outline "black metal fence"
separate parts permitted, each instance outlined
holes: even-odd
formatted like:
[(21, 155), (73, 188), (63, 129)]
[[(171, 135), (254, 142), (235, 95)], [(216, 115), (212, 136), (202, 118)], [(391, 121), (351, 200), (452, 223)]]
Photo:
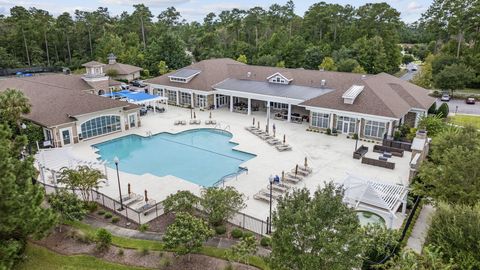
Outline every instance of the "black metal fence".
[[(124, 217), (130, 221), (139, 224), (143, 224), (163, 215), (166, 213), (162, 202), (157, 202), (154, 207), (151, 208), (147, 211), (138, 211), (130, 206), (124, 204), (122, 211), (120, 201), (110, 197), (96, 190), (92, 190), (90, 196), (90, 200), (98, 203), (99, 204), (115, 213)], [(234, 225), (253, 232), (260, 235), (267, 235), (267, 222), (262, 220), (240, 212), (237, 212), (227, 221)], [(75, 193), (79, 199), (84, 199), (81, 194), (80, 190), (74, 190), (45, 183), (38, 181), (37, 183), (44, 185), (46, 195), (47, 194), (51, 194), (60, 190), (64, 190)]]

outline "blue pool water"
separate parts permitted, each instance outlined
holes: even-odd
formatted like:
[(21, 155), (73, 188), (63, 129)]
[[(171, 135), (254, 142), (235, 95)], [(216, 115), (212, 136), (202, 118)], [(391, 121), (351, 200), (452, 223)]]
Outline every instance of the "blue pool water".
[(119, 170), (138, 175), (148, 173), (159, 176), (172, 175), (203, 186), (210, 186), (226, 175), (237, 172), (240, 164), (256, 156), (255, 155), (231, 149), (237, 144), (230, 142), (232, 135), (224, 131), (212, 129), (195, 129), (176, 134), (166, 133), (157, 134), (150, 137), (143, 137), (136, 135), (130, 135), (94, 145), (103, 160), (107, 160), (110, 167), (115, 168), (114, 160), (115, 155), (120, 159)]

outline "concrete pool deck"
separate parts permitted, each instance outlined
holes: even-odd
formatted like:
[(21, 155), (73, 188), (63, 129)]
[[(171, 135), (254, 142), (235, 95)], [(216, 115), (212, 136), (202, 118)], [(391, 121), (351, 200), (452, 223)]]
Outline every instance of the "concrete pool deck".
[[(260, 122), (260, 127), (265, 128), (266, 117), (264, 112), (255, 112), (250, 116), (221, 109), (210, 111), (195, 111), (197, 118), (203, 122), (199, 125), (188, 125), (191, 110), (170, 106), (166, 113), (149, 114), (141, 118), (141, 127), (121, 133), (117, 133), (81, 142), (72, 146), (73, 153), (76, 159), (94, 161), (99, 157), (91, 146), (95, 144), (130, 134), (145, 136), (150, 132), (154, 134), (162, 132), (177, 133), (189, 129), (215, 127), (203, 124), (209, 117), (209, 112), (217, 122), (217, 128), (227, 130), (233, 134), (232, 141), (238, 144), (234, 149), (251, 153), (258, 156), (241, 164), (248, 168), (248, 174), (242, 174), (226, 181), (225, 185), (232, 186), (245, 195), (247, 207), (241, 212), (265, 221), (270, 212), (268, 203), (254, 199), (254, 194), (268, 186), (270, 174), (281, 176), (282, 171), (288, 172), (294, 168), (296, 164), (303, 165), (306, 156), (308, 159), (308, 165), (313, 169), (313, 173), (295, 186), (301, 188), (305, 187), (313, 192), (325, 182), (330, 181), (341, 184), (346, 176), (350, 174), (384, 183), (408, 185), (409, 165), (411, 153), (406, 151), (403, 158), (393, 157), (388, 161), (395, 162), (394, 170), (363, 164), (352, 156), (355, 146), (355, 140), (346, 138), (344, 135), (334, 136), (306, 131), (309, 125), (292, 123), (271, 119), (269, 125), (276, 124), (276, 135), (281, 141), (285, 133), (287, 143), (293, 147), (292, 151), (280, 152), (263, 140), (247, 131), (245, 127), (252, 125), (252, 118)], [(121, 172), (121, 160), (119, 166), (122, 191), (126, 193), (127, 183), (131, 184), (132, 192), (143, 194), (144, 190), (148, 190), (148, 197), (159, 202), (178, 190), (188, 190), (198, 195), (202, 192), (200, 186), (173, 176), (159, 177), (151, 174), (137, 175)], [(113, 198), (118, 198), (118, 189), (115, 169), (107, 168), (108, 184), (100, 188), (101, 192)], [(366, 157), (378, 158), (379, 154), (372, 152), (374, 144), (362, 140), (357, 143), (370, 147)], [(401, 224), (404, 217), (398, 212), (392, 226), (397, 229)], [(187, 126), (174, 126), (174, 120), (187, 120)], [(162, 161), (152, 156), (150, 161), (162, 166)]]

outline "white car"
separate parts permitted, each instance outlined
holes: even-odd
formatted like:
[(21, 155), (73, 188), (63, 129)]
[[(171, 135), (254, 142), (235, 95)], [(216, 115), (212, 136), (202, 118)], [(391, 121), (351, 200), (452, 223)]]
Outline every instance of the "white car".
[(121, 83), (120, 87), (121, 85), (121, 89), (125, 90), (129, 89), (129, 85), (125, 83)]
[(445, 101), (448, 102), (451, 98), (449, 94), (443, 94), (441, 97), (441, 101)]

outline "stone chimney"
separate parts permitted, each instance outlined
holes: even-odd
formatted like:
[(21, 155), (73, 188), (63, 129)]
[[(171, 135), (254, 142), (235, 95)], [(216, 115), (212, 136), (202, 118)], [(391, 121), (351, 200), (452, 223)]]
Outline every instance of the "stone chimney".
[(116, 64), (116, 56), (112, 53), (110, 53), (107, 58), (108, 60), (108, 64), (111, 65)]

